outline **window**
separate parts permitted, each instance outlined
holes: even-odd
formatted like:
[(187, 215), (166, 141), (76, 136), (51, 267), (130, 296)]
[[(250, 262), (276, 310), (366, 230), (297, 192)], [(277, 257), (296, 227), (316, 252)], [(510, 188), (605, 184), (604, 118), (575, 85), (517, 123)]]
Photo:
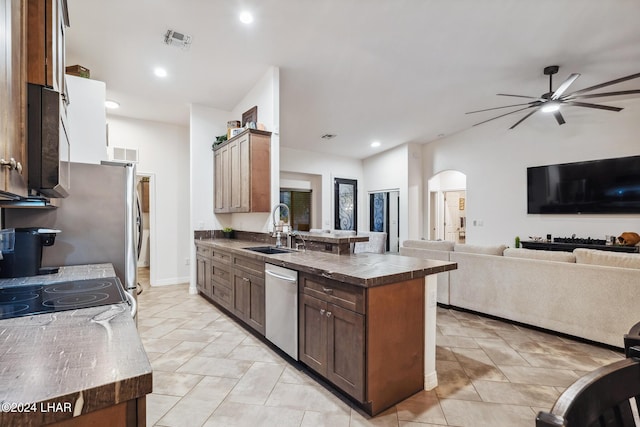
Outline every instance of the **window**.
[[(280, 202), (285, 204), (289, 207), (290, 215), (290, 223), (293, 230), (302, 231), (309, 231), (311, 222), (311, 190), (301, 190), (281, 189), (280, 194)], [(284, 211), (280, 211), (281, 218), (283, 221), (287, 219), (283, 215)]]

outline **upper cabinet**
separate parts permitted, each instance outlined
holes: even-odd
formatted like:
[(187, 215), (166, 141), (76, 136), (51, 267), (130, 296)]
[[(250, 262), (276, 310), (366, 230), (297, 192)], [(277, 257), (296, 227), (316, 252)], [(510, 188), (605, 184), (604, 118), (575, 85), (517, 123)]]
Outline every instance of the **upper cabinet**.
[(262, 212), (269, 212), (271, 200), (270, 195), (271, 186), (270, 175), (270, 132), (248, 129), (215, 149), (214, 154), (214, 213)]
[(0, 183), (0, 190), (22, 196), (27, 196), (26, 143), (25, 131), (26, 111), (26, 95), (25, 72), (26, 63), (25, 48), (26, 42), (23, 21), (26, 13), (24, 3), (20, 0), (0, 0), (0, 94), (0, 156), (1, 160)]
[(66, 92), (64, 77), (65, 77), (65, 33), (69, 23), (67, 4), (67, 0), (27, 0), (28, 14), (27, 24), (28, 30), (28, 61), (27, 78), (28, 82), (49, 87), (65, 96)]

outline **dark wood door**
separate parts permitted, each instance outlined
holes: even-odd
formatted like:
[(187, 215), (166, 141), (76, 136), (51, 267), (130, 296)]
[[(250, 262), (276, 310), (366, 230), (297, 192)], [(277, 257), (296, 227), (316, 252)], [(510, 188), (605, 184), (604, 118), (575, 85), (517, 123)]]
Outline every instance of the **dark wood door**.
[(326, 325), (327, 321), (326, 313), (327, 303), (309, 295), (301, 293), (299, 303), (299, 360), (320, 374), (326, 377), (327, 369), (327, 329)]
[(364, 339), (365, 333), (365, 316), (332, 304), (327, 304), (327, 310), (325, 314), (327, 321), (327, 379), (360, 402), (364, 400), (364, 385), (365, 351)]

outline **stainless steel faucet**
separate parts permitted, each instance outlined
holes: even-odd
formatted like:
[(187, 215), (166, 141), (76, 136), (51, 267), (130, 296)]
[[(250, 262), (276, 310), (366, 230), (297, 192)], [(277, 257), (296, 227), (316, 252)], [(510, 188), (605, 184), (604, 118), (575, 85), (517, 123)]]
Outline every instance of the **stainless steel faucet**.
[[(278, 203), (273, 209), (272, 214), (273, 224), (274, 230), (273, 228), (274, 233), (271, 237), (276, 237), (276, 247), (282, 247), (281, 237), (283, 233), (288, 234), (289, 223), (290, 219), (290, 214), (289, 207), (283, 203)], [(276, 211), (279, 207), (282, 211), (282, 208), (286, 209), (286, 214), (287, 222), (282, 225), (279, 224), (280, 221), (276, 222)], [(282, 230), (286, 224), (287, 228), (287, 231)]]

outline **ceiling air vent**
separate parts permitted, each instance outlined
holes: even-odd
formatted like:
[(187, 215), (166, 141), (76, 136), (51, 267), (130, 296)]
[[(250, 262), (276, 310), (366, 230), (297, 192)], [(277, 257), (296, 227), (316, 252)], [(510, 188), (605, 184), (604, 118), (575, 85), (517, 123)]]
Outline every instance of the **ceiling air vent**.
[(169, 29), (165, 34), (164, 39), (164, 43), (168, 45), (175, 46), (186, 50), (190, 47), (192, 40), (192, 36), (188, 35)]

